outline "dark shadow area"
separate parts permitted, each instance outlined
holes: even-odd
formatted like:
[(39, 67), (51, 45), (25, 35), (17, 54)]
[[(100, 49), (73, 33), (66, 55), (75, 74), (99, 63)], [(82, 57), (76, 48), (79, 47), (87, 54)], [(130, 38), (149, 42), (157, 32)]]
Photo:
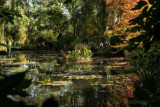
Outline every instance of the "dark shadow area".
[(129, 100), (130, 104), (131, 107), (160, 107), (160, 76), (158, 76), (160, 75), (149, 78), (145, 79), (142, 81), (141, 81), (140, 85), (134, 86), (136, 87), (135, 90), (134, 94), (135, 96), (134, 98)]

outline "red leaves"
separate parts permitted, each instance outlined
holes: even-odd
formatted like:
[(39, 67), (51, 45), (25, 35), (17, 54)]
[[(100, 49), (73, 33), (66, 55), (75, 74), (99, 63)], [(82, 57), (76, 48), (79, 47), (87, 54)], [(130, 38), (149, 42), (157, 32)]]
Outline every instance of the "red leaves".
[[(130, 9), (134, 8), (138, 1), (141, 1), (139, 0), (106, 0), (107, 7), (108, 6), (113, 6), (114, 8), (115, 11), (116, 9), (117, 18), (120, 18), (122, 20), (129, 20), (136, 17), (140, 12), (138, 11), (134, 11)], [(133, 12), (130, 12), (131, 11)]]

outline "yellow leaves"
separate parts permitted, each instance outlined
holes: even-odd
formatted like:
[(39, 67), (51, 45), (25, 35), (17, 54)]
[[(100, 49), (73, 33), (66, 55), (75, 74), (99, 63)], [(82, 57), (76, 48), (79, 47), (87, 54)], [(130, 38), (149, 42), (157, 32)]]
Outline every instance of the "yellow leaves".
[(20, 44), (24, 44), (27, 38), (27, 34), (23, 31), (19, 31), (19, 38), (20, 36), (19, 42)]
[(87, 29), (86, 29), (88, 34), (91, 35), (95, 34), (94, 33), (94, 32), (98, 32), (98, 30), (95, 25), (94, 25), (90, 23), (87, 25)]
[(106, 11), (110, 13), (111, 12), (114, 10), (114, 6), (108, 6), (110, 7), (106, 7)]
[(91, 14), (91, 18), (89, 19), (88, 20), (85, 26), (86, 28), (86, 32), (88, 35), (92, 35), (96, 32), (98, 32), (98, 28), (97, 27), (98, 21), (95, 14)]
[(134, 11), (129, 11), (128, 13), (132, 15), (135, 14)]
[(129, 85), (128, 85), (127, 88), (129, 90), (130, 90), (134, 87)]

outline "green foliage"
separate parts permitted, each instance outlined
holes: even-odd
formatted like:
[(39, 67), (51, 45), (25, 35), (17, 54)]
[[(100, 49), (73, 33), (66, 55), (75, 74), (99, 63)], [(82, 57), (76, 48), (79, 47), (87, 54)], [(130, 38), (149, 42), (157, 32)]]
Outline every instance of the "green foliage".
[(76, 60), (80, 55), (81, 57), (81, 51), (76, 49), (77, 50), (67, 51), (67, 53), (71, 55), (74, 60)]
[(73, 42), (74, 38), (74, 37), (69, 34), (65, 34), (67, 35), (63, 35), (60, 39), (59, 37), (59, 40), (56, 41), (54, 45), (56, 51), (57, 50), (68, 50), (71, 48), (68, 46), (72, 46), (71, 43)]
[(81, 43), (81, 39), (79, 38), (77, 38), (73, 40), (70, 45), (70, 49), (74, 49), (74, 48), (76, 45)]
[(83, 56), (84, 54), (84, 48), (88, 48), (86, 49), (90, 50), (89, 46), (86, 44), (78, 44), (74, 47), (75, 51), (76, 49), (81, 51), (82, 53)]
[(88, 50), (88, 49), (84, 47), (84, 57), (87, 58), (91, 58), (93, 54), (91, 50)]
[(137, 71), (137, 72), (140, 76), (141, 77), (148, 77), (153, 75), (154, 74), (158, 73), (158, 72), (160, 69), (159, 65), (160, 63), (160, 46), (159, 42), (155, 42), (155, 43), (151, 45), (151, 47), (148, 51), (147, 53), (146, 53), (144, 48), (138, 48), (134, 51), (132, 52), (132, 56), (130, 57), (132, 65), (135, 71)]
[[(0, 9), (1, 15), (0, 13), (0, 18), (2, 19), (0, 23), (1, 23), (5, 22), (2, 27), (4, 36), (11, 39), (13, 43), (14, 42), (20, 43), (22, 45), (29, 48), (36, 47), (43, 49), (42, 48), (50, 47), (50, 45), (54, 44), (56, 50), (60, 50), (62, 49), (66, 50), (73, 49), (74, 46), (79, 43), (83, 42), (88, 43), (88, 42), (92, 42), (92, 36), (96, 36), (103, 35), (106, 27), (105, 22), (106, 14), (107, 16), (105, 9), (105, 0), (100, 1), (96, 1), (88, 0), (90, 1), (82, 0), (48, 0), (50, 1), (42, 0), (25, 1), (17, 0), (12, 0), (8, 1), (4, 0), (1, 0)], [(65, 35), (68, 35), (69, 32), (70, 37), (75, 37), (70, 40), (65, 40), (64, 44), (62, 39), (56, 41), (58, 35), (62, 35), (62, 37), (66, 39)], [(37, 42), (41, 40), (45, 42), (45, 46), (42, 46), (43, 42), (39, 43)], [(41, 32), (43, 32), (48, 32), (45, 34)], [(65, 42), (67, 41), (70, 43)], [(92, 8), (95, 7), (97, 8)], [(76, 39), (79, 38), (81, 39)]]
[[(14, 21), (15, 17), (22, 17), (19, 12), (15, 9), (9, 9), (11, 8), (7, 5), (7, 1), (5, 0), (1, 0), (0, 3), (1, 1), (0, 6), (0, 41), (1, 43), (6, 43), (6, 41), (5, 37), (9, 37), (5, 35), (8, 33), (5, 31), (9, 30), (9, 27), (7, 27), (16, 23)], [(3, 47), (8, 47), (4, 45), (6, 45), (7, 44), (2, 45), (2, 44), (0, 46), (3, 46), (2, 49), (3, 50)]]
[(130, 40), (129, 44), (130, 45), (125, 48), (130, 51), (131, 51), (138, 47), (140, 44), (141, 42), (143, 47), (144, 47), (146, 53), (151, 47), (151, 46), (154, 42), (155, 41), (160, 40), (159, 36), (160, 34), (159, 30), (160, 26), (160, 10), (159, 12), (160, 8), (160, 1), (158, 0), (149, 0), (150, 5), (145, 1), (139, 1), (137, 5), (133, 10), (137, 10), (141, 8), (143, 8), (142, 13), (134, 19), (130, 20), (131, 25), (135, 25), (138, 24), (138, 26), (131, 29), (131, 32), (135, 31), (134, 32), (142, 30), (141, 35), (138, 36)]
[(50, 79), (46, 79), (45, 78), (44, 83), (48, 83), (52, 81)]
[[(90, 50), (86, 47), (84, 47), (88, 45), (78, 44), (79, 45), (75, 46), (75, 50), (69, 51), (67, 51), (68, 54), (72, 56), (70, 57), (74, 60), (78, 60), (78, 58), (82, 58), (89, 59), (91, 58), (93, 54), (91, 50)], [(78, 46), (79, 46), (79, 47), (78, 48)]]
[(25, 15), (25, 9), (20, 8), (22, 7), (17, 7), (17, 11), (21, 14), (22, 17), (21, 18), (17, 18), (16, 22), (17, 21), (19, 22), (13, 25), (15, 26), (12, 27), (17, 27), (18, 29), (18, 33), (19, 34), (15, 35), (18, 39), (17, 38), (18, 41), (17, 42), (21, 43), (19, 44), (24, 44), (27, 38), (27, 32), (26, 34), (27, 30), (27, 26), (28, 27), (30, 23), (30, 19)]
[[(19, 12), (16, 10), (10, 10), (9, 7), (6, 7), (2, 6), (6, 3), (4, 2), (3, 1), (1, 5), (0, 3), (0, 11), (1, 9), (0, 14), (0, 18), (1, 20), (0, 24), (1, 24), (5, 22), (5, 23), (9, 23), (14, 24), (14, 19), (15, 15), (17, 17), (22, 17), (20, 13), (19, 15)], [(3, 5), (3, 3), (4, 3), (4, 4)]]
[(37, 32), (35, 36), (30, 37), (30, 41), (32, 44), (34, 46), (41, 49), (42, 48), (47, 47), (49, 49), (53, 47), (53, 42), (56, 41), (57, 37), (56, 39), (56, 36), (52, 36), (54, 35), (50, 32), (44, 31), (40, 31), (38, 32)]
[(139, 16), (134, 19), (130, 20), (132, 26), (137, 24), (138, 26), (133, 27), (130, 32), (134, 32), (141, 31), (141, 35), (138, 36), (134, 38), (130, 39), (129, 44), (130, 45), (125, 48), (129, 51), (133, 51), (132, 54), (131, 61), (132, 65), (135, 69), (135, 70), (141, 78), (145, 77), (149, 77), (153, 75), (157, 74), (160, 69), (159, 64), (160, 66), (160, 47), (159, 43), (160, 39), (159, 37), (160, 33), (159, 34), (160, 22), (160, 11), (159, 13), (160, 7), (160, 1), (158, 0), (149, 0), (150, 5), (145, 1), (140, 1), (134, 9), (133, 7), (133, 10), (137, 10), (141, 8), (143, 8), (142, 12)]

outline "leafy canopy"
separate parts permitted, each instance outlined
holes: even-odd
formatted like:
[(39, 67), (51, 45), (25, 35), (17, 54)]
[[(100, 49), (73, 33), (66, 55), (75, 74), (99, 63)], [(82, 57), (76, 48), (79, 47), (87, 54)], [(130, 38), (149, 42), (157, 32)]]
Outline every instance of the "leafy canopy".
[(135, 18), (131, 20), (130, 21), (130, 25), (137, 25), (130, 30), (131, 32), (135, 32), (141, 30), (141, 34), (138, 36), (134, 38), (130, 39), (129, 45), (125, 48), (130, 51), (131, 51), (138, 47), (141, 43), (144, 48), (145, 48), (145, 52), (146, 52), (150, 49), (152, 44), (156, 41), (159, 41), (160, 39), (159, 35), (160, 35), (159, 29), (160, 27), (160, 1), (158, 0), (148, 0), (148, 2), (146, 1), (139, 1), (137, 5), (131, 10), (138, 10), (142, 8), (143, 8), (142, 13)]

